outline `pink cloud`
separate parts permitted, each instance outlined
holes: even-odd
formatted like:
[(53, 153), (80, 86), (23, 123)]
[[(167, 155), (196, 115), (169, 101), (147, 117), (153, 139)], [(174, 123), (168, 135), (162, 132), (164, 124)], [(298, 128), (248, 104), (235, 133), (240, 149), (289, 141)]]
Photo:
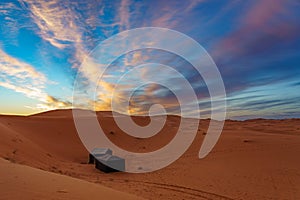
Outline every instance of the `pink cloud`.
[(265, 27), (265, 25), (272, 21), (272, 19), (276, 16), (280, 14), (287, 13), (286, 7), (287, 3), (285, 0), (260, 0), (262, 1), (257, 1), (250, 9), (246, 15), (245, 19), (243, 19), (243, 24), (244, 22), (246, 26), (250, 26), (253, 28), (260, 28)]
[(296, 25), (293, 20), (289, 20), (293, 17), (293, 14), (289, 13), (289, 9), (292, 5), (288, 2), (284, 0), (263, 0), (261, 1), (256, 1), (245, 14), (241, 19), (239, 24), (237, 30), (228, 35), (215, 45), (214, 49), (212, 54), (217, 58), (221, 58), (227, 60), (238, 55), (241, 55), (253, 52), (252, 53), (256, 50), (262, 50), (271, 46), (279, 42), (288, 42), (292, 40), (297, 37), (296, 33), (300, 32), (299, 26)]

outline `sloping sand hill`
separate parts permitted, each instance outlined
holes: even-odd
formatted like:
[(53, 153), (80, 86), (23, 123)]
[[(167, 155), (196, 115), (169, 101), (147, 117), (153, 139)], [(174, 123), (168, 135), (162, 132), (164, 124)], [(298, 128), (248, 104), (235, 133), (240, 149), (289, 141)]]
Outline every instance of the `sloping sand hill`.
[(124, 199), (143, 199), (128, 194), (104, 187), (98, 184), (89, 183), (89, 182), (57, 174), (44, 171), (34, 168), (22, 165), (12, 163), (6, 160), (0, 159), (1, 195), (1, 199), (19, 200), (20, 199), (28, 200), (39, 199), (72, 199), (76, 200), (85, 199), (95, 200), (102, 199), (117, 199), (115, 200)]

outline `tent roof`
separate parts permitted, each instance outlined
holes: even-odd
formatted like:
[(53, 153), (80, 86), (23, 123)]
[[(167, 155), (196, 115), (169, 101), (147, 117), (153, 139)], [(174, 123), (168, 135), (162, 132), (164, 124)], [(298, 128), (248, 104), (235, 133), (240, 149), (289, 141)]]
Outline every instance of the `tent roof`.
[(124, 160), (124, 159), (117, 156), (109, 155), (110, 154), (106, 154), (101, 156), (96, 157), (97, 160), (102, 161), (113, 161), (120, 160)]
[(99, 154), (111, 154), (112, 152), (112, 150), (108, 148), (94, 148), (91, 153), (92, 154), (94, 155)]

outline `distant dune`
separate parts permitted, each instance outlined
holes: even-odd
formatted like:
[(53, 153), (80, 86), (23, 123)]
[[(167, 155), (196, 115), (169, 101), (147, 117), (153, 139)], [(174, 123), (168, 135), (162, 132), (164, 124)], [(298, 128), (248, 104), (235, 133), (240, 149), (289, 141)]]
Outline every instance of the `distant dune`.
[[(263, 119), (240, 121), (226, 120), (224, 130), (219, 141), (214, 149), (206, 158), (199, 160), (197, 156), (210, 120), (201, 120), (196, 139), (186, 153), (178, 161), (163, 169), (155, 172), (144, 174), (134, 174), (120, 173), (106, 174), (98, 171), (91, 165), (86, 164), (88, 154), (77, 134), (74, 124), (71, 110), (57, 110), (26, 117), (6, 116), (0, 116), (0, 163), (1, 183), (0, 190), (1, 198), (8, 199), (20, 199), (19, 194), (23, 194), (22, 199), (69, 199), (89, 199), (93, 196), (98, 199), (134, 199), (138, 196), (147, 199), (294, 199), (300, 199), (300, 119), (274, 120), (267, 120)], [(166, 125), (158, 134), (148, 139), (133, 138), (121, 131), (114, 122), (110, 112), (97, 112), (99, 121), (110, 140), (123, 148), (136, 152), (146, 152), (155, 150), (162, 147), (172, 140), (177, 130), (180, 118), (175, 116), (168, 116)], [(141, 125), (149, 124), (149, 118), (135, 116), (134, 121)], [(115, 191), (124, 191), (128, 194)], [(55, 179), (55, 183), (50, 181)]]

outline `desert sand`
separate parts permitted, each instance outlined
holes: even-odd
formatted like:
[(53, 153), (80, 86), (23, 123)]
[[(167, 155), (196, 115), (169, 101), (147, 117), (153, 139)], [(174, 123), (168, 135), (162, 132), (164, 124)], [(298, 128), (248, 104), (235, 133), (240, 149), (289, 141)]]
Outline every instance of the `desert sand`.
[(56, 174), (44, 171), (34, 168), (22, 165), (16, 164), (12, 164), (11, 162), (1, 159), (0, 162), (1, 188), (1, 199), (26, 199), (30, 200), (35, 199), (79, 199), (129, 199), (142, 199), (125, 193), (116, 191), (102, 186), (66, 176)]
[[(0, 116), (0, 170), (1, 176), (0, 199), (54, 199), (110, 199), (135, 199), (139, 198), (150, 199), (279, 199), (300, 199), (300, 119), (274, 120), (260, 119), (241, 121), (227, 120), (221, 137), (211, 153), (203, 159), (198, 159), (198, 153), (210, 120), (201, 120), (196, 138), (190, 147), (181, 158), (164, 169), (149, 173), (141, 174), (131, 174), (122, 172), (106, 174), (95, 169), (93, 165), (87, 165), (88, 153), (79, 139), (73, 122), (71, 110), (57, 110), (30, 116)], [(98, 118), (109, 139), (121, 147), (134, 152), (146, 152), (155, 150), (160, 148), (173, 139), (180, 117), (169, 116), (165, 127), (156, 135), (147, 139), (132, 138), (121, 131), (114, 122), (110, 112), (98, 112)], [(136, 123), (143, 125), (148, 123), (149, 119), (145, 117), (133, 117)]]

